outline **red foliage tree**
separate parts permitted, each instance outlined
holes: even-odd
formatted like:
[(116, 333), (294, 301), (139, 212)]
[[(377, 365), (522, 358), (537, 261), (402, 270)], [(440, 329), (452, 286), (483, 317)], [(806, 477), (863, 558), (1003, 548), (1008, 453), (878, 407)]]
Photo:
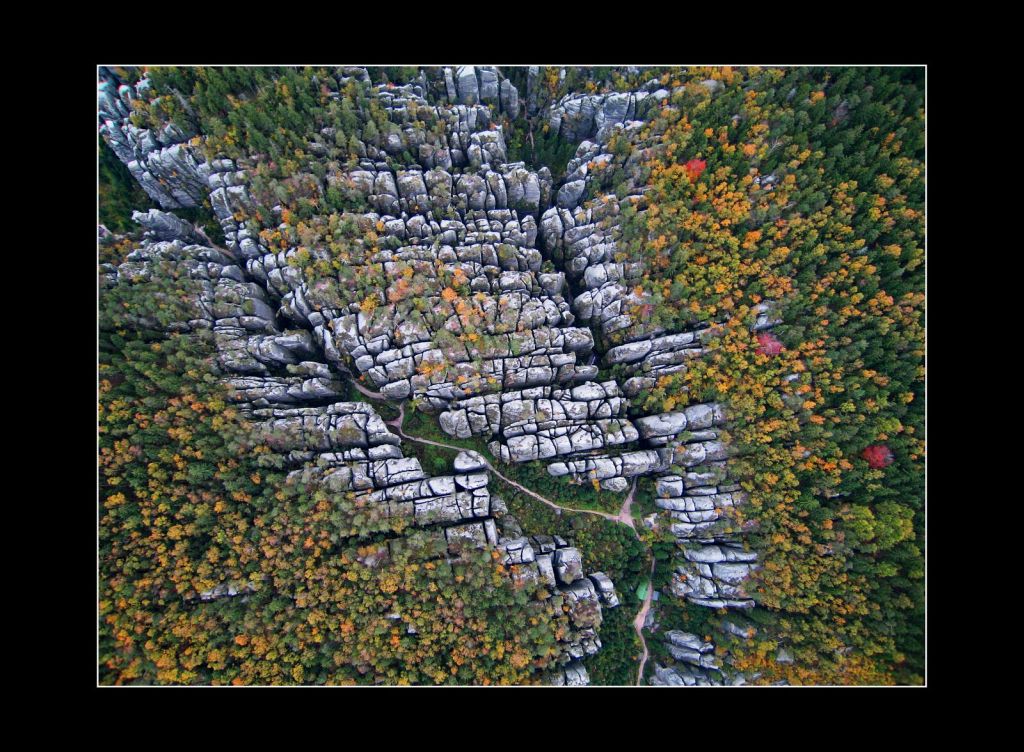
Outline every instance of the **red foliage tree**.
[(684, 165), (684, 169), (691, 183), (696, 181), (698, 177), (702, 174), (706, 167), (706, 160), (695, 159), (691, 159)]
[(869, 466), (874, 469), (880, 469), (886, 467), (894, 461), (894, 457), (890, 449), (884, 445), (872, 445), (864, 449), (861, 455), (864, 460), (866, 460)]
[(756, 338), (760, 346), (755, 350), (757, 354), (773, 356), (778, 354), (784, 349), (781, 341), (769, 333), (758, 334)]

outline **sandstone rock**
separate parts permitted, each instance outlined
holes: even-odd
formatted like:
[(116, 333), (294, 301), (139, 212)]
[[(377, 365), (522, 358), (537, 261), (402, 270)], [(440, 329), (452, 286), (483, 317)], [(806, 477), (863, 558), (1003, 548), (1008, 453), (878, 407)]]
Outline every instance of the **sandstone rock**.
[(462, 104), (471, 105), (480, 101), (480, 92), (475, 70), (474, 66), (466, 66), (457, 68), (456, 75), (458, 88), (459, 100)]
[(150, 234), (158, 240), (172, 240), (179, 239), (186, 242), (195, 243), (203, 243), (203, 238), (193, 225), (171, 214), (156, 209), (152, 209), (147, 212), (132, 211), (132, 219), (143, 226)]
[(479, 70), (479, 93), (481, 101), (486, 102), (497, 101), (499, 96), (499, 90), (497, 74), (493, 68), (487, 67), (481, 67)]
[(658, 437), (673, 436), (685, 430), (688, 424), (686, 415), (682, 412), (671, 412), (637, 419), (633, 422), (642, 438), (647, 439)]
[(578, 550), (574, 548), (562, 548), (555, 551), (553, 557), (553, 564), (558, 581), (564, 585), (568, 585), (578, 580), (582, 577), (582, 563), (580, 554)]
[(558, 192), (557, 199), (557, 203), (559, 207), (568, 209), (577, 206), (581, 197), (585, 193), (586, 183), (582, 180), (575, 180), (562, 186)]
[(601, 487), (606, 490), (616, 493), (621, 493), (627, 490), (629, 486), (629, 481), (621, 477), (615, 477), (601, 481)]
[[(252, 216), (245, 159), (207, 162), (174, 127), (128, 130), (132, 92), (107, 86), (98, 94), (102, 136), (161, 207), (192, 206), (208, 198), (228, 237), (226, 254), (207, 247), (202, 274), (210, 283), (210, 303), (187, 324), (215, 328), (220, 363), (237, 383), (238, 403), (296, 463), (319, 461), (289, 476), (317, 478), (333, 491), (362, 494), (422, 528), (443, 526), (442, 545), (497, 545), (494, 515), (509, 516), (487, 490), (486, 462), (477, 453), (459, 453), (452, 476), (431, 477), (401, 451), (401, 441), (368, 406), (335, 411), (321, 404), (338, 398), (342, 374), (365, 374), (368, 385), (390, 399), (415, 398), (437, 416), (444, 432), (462, 438), (481, 436), (502, 461), (556, 460), (548, 468), (623, 493), (635, 475), (665, 471), (675, 462), (689, 469), (685, 477), (659, 480), (659, 496), (672, 504), (672, 529), (690, 536), (708, 535), (715, 514), (733, 501), (702, 468), (710, 461), (724, 463), (726, 451), (712, 428), (722, 420), (717, 406), (693, 406), (683, 411), (629, 420), (629, 400), (701, 352), (696, 332), (666, 332), (633, 320), (630, 312), (640, 301), (630, 291), (646, 271), (633, 262), (616, 261), (618, 202), (614, 199), (588, 210), (579, 206), (597, 165), (612, 159), (605, 142), (612, 130), (629, 128), (663, 97), (656, 84), (643, 92), (569, 96), (554, 109), (552, 124), (568, 139), (581, 142), (552, 205), (551, 171), (506, 164), (505, 144), (483, 100), (514, 118), (520, 106), (516, 89), (493, 68), (465, 66), (404, 86), (371, 88), (392, 123), (379, 144), (360, 144), (360, 162), (326, 182), (365, 198), (374, 211), (356, 216), (361, 230), (378, 229), (379, 242), (359, 275), (382, 280), (374, 312), (361, 311), (366, 291), (310, 289), (299, 270), (288, 264), (296, 249), (267, 250), (254, 228), (240, 226), (235, 216)], [(537, 554), (529, 542), (505, 548), (509, 562), (524, 568), (516, 576), (547, 578), (579, 603), (618, 601), (601, 572), (584, 581), (579, 552), (562, 543), (554, 550)], [(745, 604), (739, 575), (755, 565), (756, 555), (724, 540), (713, 544), (723, 558), (709, 559), (695, 538), (687, 538), (698, 558), (679, 558), (698, 578), (685, 594), (692, 604)], [(454, 310), (423, 321), (386, 295), (407, 264), (415, 268), (417, 281), (426, 281), (423, 302), (442, 311), (441, 291), (458, 269), (481, 317), (472, 324), (486, 338), (471, 345), (463, 336), (465, 324)], [(188, 256), (187, 244), (207, 241), (150, 211), (151, 240), (184, 241), (167, 253)], [(622, 366), (627, 378), (598, 383), (593, 325), (605, 348), (616, 331), (628, 342), (607, 349), (605, 364)], [(592, 654), (600, 641), (583, 627), (564, 642), (563, 660)], [(527, 74), (526, 107), (536, 113), (539, 73), (533, 68)], [(412, 128), (413, 109), (428, 116), (429, 129)], [(345, 69), (339, 76), (368, 81), (365, 69)], [(314, 153), (336, 135), (325, 131), (316, 135)], [(500, 532), (524, 538), (510, 518)], [(621, 451), (641, 439), (657, 449)], [(280, 206), (263, 229), (278, 229)], [(564, 271), (540, 271), (546, 257)], [(106, 269), (105, 280), (117, 284), (118, 269)], [(680, 430), (691, 432), (675, 457)]]
[(593, 583), (598, 593), (603, 604), (610, 608), (617, 607), (620, 602), (614, 588), (612, 581), (602, 572), (595, 572), (587, 576)]
[(663, 686), (684, 686), (685, 683), (683, 679), (677, 672), (670, 668), (659, 666), (655, 667), (655, 674), (650, 680), (650, 685)]
[(634, 362), (640, 360), (651, 351), (652, 345), (650, 340), (643, 340), (631, 343), (611, 348), (607, 352), (605, 356), (606, 363), (611, 364)]
[(479, 453), (472, 450), (462, 450), (456, 457), (453, 464), (455, 471), (459, 473), (470, 473), (478, 470), (482, 470), (486, 467), (486, 463), (484, 459)]
[(565, 686), (585, 686), (590, 684), (589, 675), (584, 665), (578, 661), (571, 661), (564, 669), (565, 678), (564, 682)]
[(501, 81), (500, 88), (500, 95), (501, 109), (508, 114), (510, 118), (514, 119), (518, 117), (519, 111), (519, 99), (517, 89), (506, 79)]

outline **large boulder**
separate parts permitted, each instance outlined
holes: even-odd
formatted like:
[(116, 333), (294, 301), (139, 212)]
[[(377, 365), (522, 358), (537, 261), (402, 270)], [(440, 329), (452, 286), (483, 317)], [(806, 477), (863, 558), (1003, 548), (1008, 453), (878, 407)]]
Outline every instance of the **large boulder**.
[(580, 200), (586, 189), (586, 182), (583, 180), (576, 180), (565, 184), (559, 189), (556, 200), (559, 207), (566, 209), (570, 209), (579, 205)]
[(647, 439), (658, 437), (674, 436), (687, 429), (687, 416), (682, 412), (671, 412), (635, 419), (634, 423), (642, 438)]
[(562, 585), (568, 585), (578, 580), (583, 576), (582, 567), (582, 562), (580, 552), (575, 548), (570, 547), (557, 549), (554, 553), (553, 560), (554, 567), (557, 578)]
[(471, 450), (462, 450), (456, 457), (453, 465), (456, 472), (461, 473), (469, 473), (486, 468), (486, 461), (478, 452)]
[(465, 105), (472, 105), (480, 102), (480, 91), (475, 69), (473, 66), (462, 66), (457, 69), (456, 74), (456, 78), (458, 87), (459, 101)]

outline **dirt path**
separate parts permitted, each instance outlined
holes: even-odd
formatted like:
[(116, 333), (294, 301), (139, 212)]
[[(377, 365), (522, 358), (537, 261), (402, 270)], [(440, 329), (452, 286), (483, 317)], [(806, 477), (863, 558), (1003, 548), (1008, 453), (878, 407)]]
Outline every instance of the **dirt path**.
[(642, 607), (634, 620), (634, 628), (641, 642), (643, 649), (642, 655), (638, 669), (636, 685), (641, 685), (645, 665), (649, 656), (649, 652), (643, 634), (643, 628), (652, 599), (653, 591), (653, 577), (656, 561), (652, 554), (652, 560), (650, 574), (647, 583), (646, 595)]
[(373, 391), (369, 389), (353, 379), (348, 379), (349, 383), (353, 385), (360, 393), (372, 399), (380, 400), (384, 400), (386, 399), (382, 393)]
[(621, 523), (627, 525), (632, 529), (639, 539), (633, 520), (631, 513), (631, 507), (638, 482), (635, 476), (628, 494), (616, 518)]

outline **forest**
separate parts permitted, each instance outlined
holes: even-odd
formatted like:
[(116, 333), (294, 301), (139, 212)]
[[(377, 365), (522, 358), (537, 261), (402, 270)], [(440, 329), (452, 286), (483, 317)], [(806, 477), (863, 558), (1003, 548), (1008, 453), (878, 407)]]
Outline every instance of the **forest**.
[[(732, 469), (751, 498), (749, 506), (737, 510), (736, 523), (756, 521), (755, 546), (764, 556), (753, 618), (766, 619), (774, 629), (772, 640), (734, 647), (740, 665), (773, 678), (824, 683), (909, 681), (923, 673), (924, 545), (924, 95), (922, 69), (690, 70), (678, 91), (637, 140), (657, 143), (642, 164), (646, 209), (625, 208), (622, 254), (641, 258), (658, 274), (641, 284), (653, 318), (676, 330), (711, 323), (710, 352), (682, 374), (662, 377), (644, 399), (645, 411), (672, 410), (683, 393), (698, 401), (723, 400), (729, 407), (729, 438), (740, 450)], [(769, 333), (751, 334), (754, 306), (772, 300), (781, 323)], [(796, 665), (777, 665), (768, 654), (779, 643), (793, 646), (799, 659)], [(724, 88), (712, 98), (696, 80), (719, 80)], [(614, 165), (603, 178), (609, 186), (620, 182), (623, 168)], [(633, 148), (616, 143), (611, 148), (626, 156)]]
[[(601, 363), (602, 354), (649, 331), (701, 332), (702, 356), (660, 377), (630, 401), (631, 420), (713, 402), (725, 406), (729, 474), (746, 495), (721, 524), (759, 555), (747, 587), (757, 606), (743, 612), (754, 636), (741, 638), (724, 626), (734, 613), (698, 606), (668, 594), (682, 548), (664, 526), (649, 528), (641, 518), (659, 514), (653, 476), (637, 477), (632, 528), (587, 512), (619, 513), (624, 494), (549, 473), (544, 461), (499, 465), (502, 474), (565, 508), (557, 512), (490, 473), (489, 487), (524, 535), (561, 535), (582, 553), (583, 571), (608, 574), (622, 603), (600, 619), (601, 651), (584, 659), (592, 684), (635, 685), (641, 644), (633, 625), (642, 585), (659, 590), (656, 629), (642, 632), (650, 654), (642, 679), (673, 661), (662, 633), (677, 628), (713, 640), (729, 671), (761, 684), (922, 684), (925, 676), (925, 115), (923, 67), (538, 67), (501, 67), (523, 104), (515, 118), (493, 103), (481, 109), (479, 130), (500, 130), (508, 161), (550, 174), (555, 195), (580, 144), (549, 127), (546, 114), (567, 95), (665, 90), (636, 127), (616, 127), (601, 148), (612, 157), (589, 172), (580, 210), (615, 205), (600, 226), (616, 240), (615, 262), (643, 268), (622, 307), (635, 323), (606, 336), (593, 327), (601, 379), (626, 380), (628, 368)], [(443, 530), (415, 527), (350, 491), (338, 494), (294, 471), (314, 464), (278, 450), (229, 388), (214, 329), (183, 329), (201, 295), (200, 284), (179, 266), (153, 258), (144, 274), (101, 287), (98, 299), (99, 684), (128, 684), (539, 684), (559, 665), (562, 641), (578, 627), (563, 592), (518, 578), (493, 547), (447, 549)], [(386, 104), (416, 85), (430, 103), (447, 101), (440, 68), (369, 67), (367, 78), (329, 67), (111, 67), (134, 94), (124, 128), (173, 134), (208, 162), (228, 160), (245, 175), (248, 198), (231, 220), (299, 275), (314, 310), (392, 315), (430, 331), (433, 347), (472, 354), (474, 371), (459, 371), (458, 386), (493, 395), (505, 388), (483, 365), (515, 351), (525, 331), (497, 316), (463, 269), (425, 259), (377, 213), (351, 172), (372, 163), (395, 174), (448, 146), (459, 119), (449, 108)], [(134, 267), (129, 255), (145, 241), (131, 213), (158, 207), (101, 136), (97, 152), (100, 274)], [(405, 433), (493, 457), (484, 438), (458, 439), (443, 432), (428, 401), (411, 397), (403, 405)], [(449, 475), (457, 450), (404, 440), (401, 449), (432, 476)], [(172, 213), (201, 229), (212, 244), (234, 247), (208, 201)], [(339, 378), (347, 401), (367, 401), (386, 422), (398, 418), (398, 402), (370, 398), (350, 384), (359, 372), (351, 363)], [(456, 373), (452, 363), (423, 360), (415, 371), (440, 385)], [(432, 220), (467, 218), (456, 194), (443, 205), (431, 194)], [(569, 275), (563, 295), (571, 305), (583, 282)], [(545, 250), (544, 273), (567, 271)], [(765, 310), (778, 322), (760, 330), (754, 323)], [(393, 253), (392, 277), (381, 274), (384, 252)], [(497, 247), (499, 258), (514, 258), (521, 249)]]
[[(280, 458), (242, 421), (211, 371), (212, 342), (202, 337), (137, 329), (133, 315), (146, 312), (165, 324), (181, 316), (168, 292), (189, 288), (169, 272), (162, 279), (105, 295), (101, 309), (99, 433), (102, 506), (100, 524), (100, 683), (263, 684), (521, 684), (538, 682), (538, 670), (550, 665), (559, 631), (566, 629), (565, 617), (549, 603), (560, 596), (509, 580), (493, 551), (465, 551), (457, 564), (447, 564), (435, 541), (417, 532), (401, 537), (402, 547), (388, 545), (387, 529), (351, 500), (327, 498), (321, 490), (285, 482)], [(205, 602), (201, 596), (226, 578), (240, 595)]]

